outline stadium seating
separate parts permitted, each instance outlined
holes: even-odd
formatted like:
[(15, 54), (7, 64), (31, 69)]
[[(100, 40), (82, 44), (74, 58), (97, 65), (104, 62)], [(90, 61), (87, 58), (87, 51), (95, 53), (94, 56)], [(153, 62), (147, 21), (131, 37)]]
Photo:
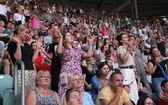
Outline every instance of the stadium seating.
[(13, 105), (14, 101), (14, 97), (13, 84), (13, 79), (10, 75), (6, 75), (0, 74), (0, 101), (2, 104), (3, 105)]

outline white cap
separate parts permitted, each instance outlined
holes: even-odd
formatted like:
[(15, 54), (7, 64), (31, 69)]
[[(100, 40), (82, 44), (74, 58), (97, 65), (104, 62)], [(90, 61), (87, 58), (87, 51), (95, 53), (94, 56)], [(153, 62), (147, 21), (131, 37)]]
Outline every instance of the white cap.
[(123, 85), (131, 85), (133, 82), (125, 79), (123, 81)]

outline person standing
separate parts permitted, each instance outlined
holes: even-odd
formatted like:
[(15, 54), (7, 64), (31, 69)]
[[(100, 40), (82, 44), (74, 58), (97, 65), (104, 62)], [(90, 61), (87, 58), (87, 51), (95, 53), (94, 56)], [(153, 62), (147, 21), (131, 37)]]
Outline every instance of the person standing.
[(58, 28), (53, 30), (52, 39), (52, 43), (50, 44), (48, 52), (51, 57), (51, 77), (52, 75), (51, 82), (51, 90), (58, 92), (58, 83), (60, 74), (61, 66), (61, 60), (57, 53), (56, 52), (60, 38), (59, 34), (59, 30)]
[(138, 93), (138, 89), (137, 84), (135, 79), (135, 75), (133, 69), (133, 67), (135, 67), (134, 57), (135, 55), (135, 51), (132, 50), (129, 44), (129, 38), (127, 34), (123, 33), (119, 35), (118, 34), (117, 39), (120, 45), (117, 50), (117, 55), (119, 59), (118, 60), (119, 67), (121, 72), (122, 72), (124, 79), (131, 81), (132, 81), (134, 82), (130, 85), (131, 89), (129, 96), (130, 96), (131, 100), (133, 100), (135, 104), (136, 102), (137, 104), (137, 100), (139, 99)]
[[(38, 39), (37, 43), (36, 41), (37, 47), (37, 48), (35, 52), (33, 54), (33, 51), (30, 46), (26, 43), (25, 42), (28, 37), (29, 33), (29, 31), (27, 27), (23, 25), (19, 25), (18, 27), (17, 25), (15, 32), (16, 30), (16, 37), (13, 36), (12, 39), (13, 40), (9, 42), (7, 50), (9, 53), (9, 54), (11, 57), (13, 63), (17, 60), (22, 60), (24, 62), (25, 68), (25, 94), (27, 94), (27, 93), (30, 89), (34, 89), (35, 87), (35, 82), (34, 84), (36, 72), (33, 65), (33, 61), (34, 63), (38, 55), (39, 51), (40, 48), (42, 44), (42, 40), (40, 39)], [(21, 92), (21, 70), (18, 70), (18, 92)]]
[[(73, 42), (73, 38), (70, 32), (67, 32), (63, 37), (60, 33), (59, 36), (60, 34), (60, 39), (57, 49), (57, 55), (58, 53), (61, 57), (62, 58), (61, 61), (62, 66), (61, 67), (61, 71), (60, 75), (61, 75), (65, 74), (65, 73), (68, 74), (64, 76), (65, 78), (64, 77), (65, 81), (64, 79), (65, 84), (62, 84), (63, 80), (62, 82), (61, 76), (60, 77), (59, 82), (59, 88), (58, 92), (60, 96), (62, 96), (64, 92), (68, 89), (68, 85), (67, 82), (69, 77), (73, 74), (77, 74), (81, 76), (83, 79), (82, 71), (80, 63), (82, 57), (91, 57), (92, 55), (92, 46), (93, 38), (91, 39), (89, 39), (89, 48), (87, 53), (85, 52), (80, 48), (74, 48), (72, 44)], [(84, 84), (84, 81), (83, 82)]]
[(24, 7), (23, 6), (19, 6), (17, 9), (17, 13), (14, 13), (13, 18), (13, 19), (16, 23), (16, 25), (25, 24), (25, 17), (23, 13)]

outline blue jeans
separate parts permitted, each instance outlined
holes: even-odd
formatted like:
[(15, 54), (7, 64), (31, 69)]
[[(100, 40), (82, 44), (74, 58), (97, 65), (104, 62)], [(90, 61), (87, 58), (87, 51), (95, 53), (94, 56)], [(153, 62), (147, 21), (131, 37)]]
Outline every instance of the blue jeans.
[(161, 86), (161, 82), (166, 79), (163, 77), (160, 78), (152, 78), (152, 87), (154, 91), (155, 92), (157, 97), (159, 96), (159, 94), (163, 92)]

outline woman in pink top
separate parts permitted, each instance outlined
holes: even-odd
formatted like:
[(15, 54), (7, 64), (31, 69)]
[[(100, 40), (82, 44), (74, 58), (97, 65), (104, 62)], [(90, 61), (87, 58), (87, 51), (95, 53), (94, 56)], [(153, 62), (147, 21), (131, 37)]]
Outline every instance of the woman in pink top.
[(105, 38), (109, 38), (109, 32), (108, 28), (106, 28), (105, 24), (104, 26), (103, 24), (102, 29), (100, 29), (101, 32), (103, 37)]
[(40, 21), (35, 14), (32, 18), (32, 29), (40, 29)]

